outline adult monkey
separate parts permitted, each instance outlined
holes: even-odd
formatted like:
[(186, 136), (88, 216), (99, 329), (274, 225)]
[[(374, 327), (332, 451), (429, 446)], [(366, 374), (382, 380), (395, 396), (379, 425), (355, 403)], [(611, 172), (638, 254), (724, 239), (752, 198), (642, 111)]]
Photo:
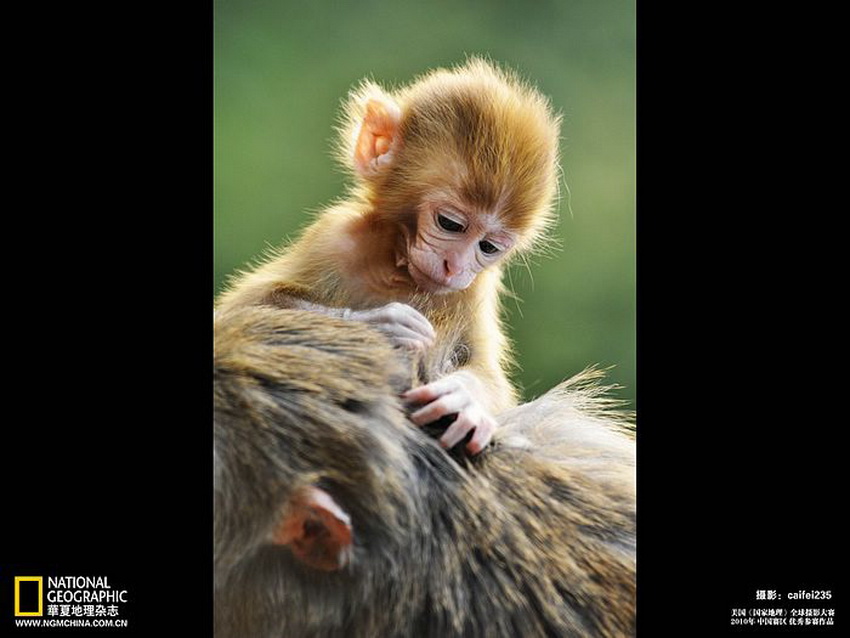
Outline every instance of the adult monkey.
[(352, 93), (345, 109), (338, 153), (342, 163), (354, 173), (355, 181), (348, 198), (322, 212), (297, 241), (281, 249), (257, 269), (235, 278), (217, 302), (219, 311), (256, 304), (309, 310), (377, 326), (398, 346), (421, 349), (461, 329), (460, 343), (444, 376), (404, 394), (409, 403), (419, 407), (410, 417), (419, 426), (457, 414), (439, 441), (449, 449), (471, 434), (465, 448), (474, 455), (487, 445), (497, 424), (493, 416), (516, 404), (516, 393), (506, 373), (512, 356), (501, 322), (502, 271), (508, 257), (536, 245), (555, 216), (553, 208), (557, 193), (559, 120), (545, 98), (515, 76), (475, 57), (456, 69), (434, 71), (391, 94), (369, 81)]
[[(218, 314), (214, 323), (214, 496), (215, 638), (376, 638), (552, 638), (624, 638), (635, 634), (635, 443), (624, 429), (624, 415), (615, 410), (592, 375), (581, 375), (533, 401), (501, 413), (493, 445), (473, 458), (448, 455), (422, 430), (410, 427), (397, 392), (412, 384), (411, 369), (376, 331), (363, 325), (301, 311), (254, 307)], [(439, 347), (427, 355), (442, 359)]]

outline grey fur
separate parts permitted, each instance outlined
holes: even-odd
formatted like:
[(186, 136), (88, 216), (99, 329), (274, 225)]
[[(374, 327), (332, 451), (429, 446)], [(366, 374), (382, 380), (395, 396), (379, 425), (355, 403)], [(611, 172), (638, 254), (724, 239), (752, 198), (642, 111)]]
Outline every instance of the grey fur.
[[(599, 386), (596, 373), (584, 374), (537, 399), (501, 415), (494, 443), (479, 456), (460, 464), (407, 420), (397, 395), (424, 366), (398, 356), (379, 335), (367, 327), (306, 312), (252, 308), (218, 315), (215, 324), (215, 617), (217, 638), (421, 637), (631, 636), (635, 628), (635, 542), (634, 443)], [(351, 516), (355, 539), (350, 564), (337, 572), (319, 572), (300, 563), (287, 549), (268, 542), (290, 494), (305, 483), (323, 486)]]

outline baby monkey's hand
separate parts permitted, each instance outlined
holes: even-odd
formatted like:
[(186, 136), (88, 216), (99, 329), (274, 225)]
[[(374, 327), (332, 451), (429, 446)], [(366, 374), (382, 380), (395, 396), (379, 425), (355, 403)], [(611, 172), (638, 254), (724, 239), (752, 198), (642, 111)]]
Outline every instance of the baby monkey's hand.
[(344, 310), (343, 318), (370, 324), (388, 336), (392, 344), (410, 350), (423, 350), (433, 345), (435, 341), (436, 335), (434, 330), (427, 318), (411, 306), (398, 302), (393, 302), (376, 308), (364, 310)]
[(480, 388), (481, 381), (470, 371), (460, 370), (429, 384), (412, 389), (404, 393), (401, 398), (410, 404), (426, 404), (412, 413), (410, 418), (414, 424), (422, 426), (432, 423), (447, 415), (457, 414), (457, 418), (445, 431), (439, 439), (442, 446), (447, 449), (452, 448), (474, 430), (472, 436), (464, 448), (472, 455), (478, 454), (488, 445), (498, 424), (476, 397)]

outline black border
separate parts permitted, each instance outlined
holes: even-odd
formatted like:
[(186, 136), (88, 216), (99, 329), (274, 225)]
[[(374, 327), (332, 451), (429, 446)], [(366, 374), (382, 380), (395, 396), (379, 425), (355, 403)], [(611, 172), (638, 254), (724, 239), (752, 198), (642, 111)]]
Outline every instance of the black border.
[[(0, 634), (48, 635), (34, 630), (15, 632), (12, 596), (14, 575), (107, 576), (112, 584), (128, 590), (127, 630), (97, 630), (104, 635), (155, 635), (165, 629), (178, 635), (212, 635), (211, 377), (212, 165), (212, 4), (180, 3), (165, 6), (65, 5), (6, 15), (6, 28), (18, 32), (5, 91), (8, 169), (6, 219), (6, 422), (0, 452), (0, 479), (4, 488), (0, 569)], [(80, 635), (82, 630), (63, 629), (59, 632)]]
[[(841, 373), (846, 355), (846, 322), (837, 307), (844, 290), (841, 238), (828, 219), (842, 200), (840, 170), (834, 163), (835, 130), (845, 118), (826, 97), (834, 84), (838, 40), (830, 33), (829, 16), (795, 10), (786, 14), (768, 7), (715, 5), (675, 11), (638, 2), (638, 380), (638, 636), (760, 634), (809, 636), (836, 635), (847, 623), (846, 591), (840, 588), (838, 561), (844, 560), (843, 473)], [(836, 609), (836, 625), (816, 630), (730, 627), (732, 608), (806, 607), (786, 600), (789, 592), (826, 589), (833, 593), (828, 607)], [(759, 590), (777, 591), (784, 599), (775, 606), (755, 600)]]

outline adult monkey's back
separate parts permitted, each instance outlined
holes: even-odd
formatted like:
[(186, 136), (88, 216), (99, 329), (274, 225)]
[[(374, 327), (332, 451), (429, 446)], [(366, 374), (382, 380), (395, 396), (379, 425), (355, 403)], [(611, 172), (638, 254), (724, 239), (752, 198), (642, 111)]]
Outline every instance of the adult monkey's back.
[(592, 379), (580, 378), (504, 414), (491, 449), (459, 465), (432, 439), (408, 422), (396, 396), (410, 383), (407, 367), (380, 335), (366, 326), (305, 312), (250, 308), (217, 315), (215, 326), (215, 608), (217, 637), (381, 636), (628, 636), (634, 633), (635, 579), (634, 443), (608, 409)]

